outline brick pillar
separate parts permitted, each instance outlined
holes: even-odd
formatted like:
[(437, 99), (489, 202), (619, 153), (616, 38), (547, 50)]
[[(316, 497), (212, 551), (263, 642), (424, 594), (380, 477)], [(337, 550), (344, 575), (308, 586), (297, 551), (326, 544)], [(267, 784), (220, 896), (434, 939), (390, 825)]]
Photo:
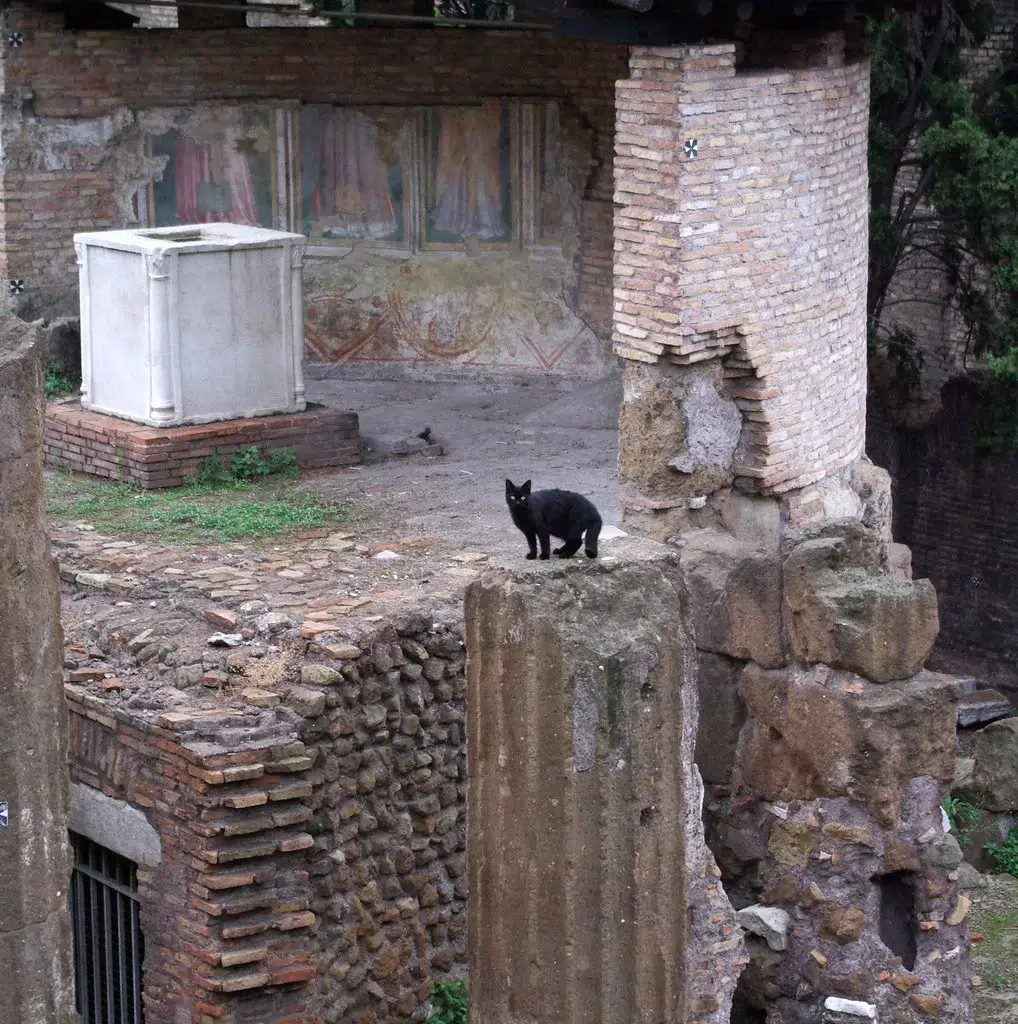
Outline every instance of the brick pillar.
[(734, 45), (633, 49), (630, 78), (617, 83), (614, 303), (614, 351), (624, 358), (625, 398), (620, 420), (620, 468), (625, 519), (639, 530), (662, 538), (693, 524), (707, 526), (730, 490), (780, 497), (794, 524), (822, 516), (829, 481), (845, 473), (863, 453), (866, 385), (865, 296), (867, 258), (867, 169), (868, 64), (845, 64), (842, 36), (836, 32), (806, 54), (817, 65), (793, 70), (736, 71)]
[(75, 1020), (67, 897), (70, 869), (68, 842), (67, 726), (62, 689), (62, 639), (59, 615), (59, 583), (46, 529), (42, 481), (42, 367), (36, 345), (36, 331), (8, 313), (0, 321), (0, 709), (0, 1010), (2, 1024), (61, 1024)]
[(719, 872), (704, 844), (700, 813), (703, 790), (693, 760), (697, 697), (686, 602), (675, 555), (668, 549), (635, 540), (613, 545), (614, 559), (596, 564), (526, 563), (489, 574), (468, 589), (466, 604), (468, 668), (468, 822), (470, 1021), (474, 1024), (683, 1024), (688, 1021), (727, 1021), (744, 947), (718, 879)]

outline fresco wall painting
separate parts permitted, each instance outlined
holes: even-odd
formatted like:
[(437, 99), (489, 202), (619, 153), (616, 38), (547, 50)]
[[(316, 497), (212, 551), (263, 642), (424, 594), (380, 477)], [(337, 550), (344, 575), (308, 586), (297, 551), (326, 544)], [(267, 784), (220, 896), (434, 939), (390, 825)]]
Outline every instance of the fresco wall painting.
[(434, 364), (591, 374), (607, 368), (606, 346), (575, 313), (566, 299), (573, 262), (563, 252), (570, 237), (575, 248), (578, 199), (569, 186), (558, 103), (497, 99), (455, 106), (427, 107), (312, 105), (266, 109), (223, 107), (177, 114), (148, 135), (148, 156), (161, 169), (139, 205), (151, 226), (228, 221), (301, 231), (310, 239), (305, 269), (307, 359), (315, 362), (393, 364), (422, 368)]

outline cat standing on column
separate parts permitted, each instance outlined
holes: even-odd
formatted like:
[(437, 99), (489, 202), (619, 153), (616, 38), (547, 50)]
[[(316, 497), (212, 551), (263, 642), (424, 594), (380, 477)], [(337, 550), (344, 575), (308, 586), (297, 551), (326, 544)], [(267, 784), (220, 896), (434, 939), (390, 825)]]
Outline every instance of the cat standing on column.
[(530, 479), (518, 487), (506, 478), (506, 500), (513, 522), (526, 536), (530, 548), (526, 559), (535, 559), (537, 555), (537, 542), (540, 541), (540, 559), (550, 558), (550, 537), (554, 536), (565, 542), (553, 552), (560, 558), (570, 558), (583, 544), (587, 557), (597, 558), (597, 542), (602, 524), (601, 516), (591, 501), (578, 493), (555, 489), (532, 492)]

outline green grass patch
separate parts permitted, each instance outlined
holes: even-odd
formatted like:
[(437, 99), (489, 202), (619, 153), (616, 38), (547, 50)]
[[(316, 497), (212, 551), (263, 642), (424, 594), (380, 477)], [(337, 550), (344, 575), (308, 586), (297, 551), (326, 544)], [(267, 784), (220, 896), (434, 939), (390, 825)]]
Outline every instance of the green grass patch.
[(974, 970), (981, 976), (982, 984), (972, 990), (974, 1024), (1003, 1024), (1014, 1019), (1009, 1010), (1018, 996), (1018, 880), (1005, 876), (987, 876), (983, 886), (972, 891), (973, 905), (970, 917), (971, 932), (982, 934), (983, 938), (971, 948)]
[(53, 472), (47, 474), (47, 513), (52, 522), (86, 522), (105, 534), (147, 538), (176, 543), (205, 543), (275, 536), (348, 522), (356, 516), (350, 505), (326, 501), (313, 493), (294, 491), (292, 483), (275, 480), (254, 483), (232, 482), (228, 487), (194, 483), (179, 488), (157, 491), (143, 491), (121, 482), (104, 482)]
[(59, 374), (53, 366), (47, 366), (45, 373), (43, 385), (44, 396), (48, 398), (70, 393), (76, 391), (80, 386), (80, 382)]

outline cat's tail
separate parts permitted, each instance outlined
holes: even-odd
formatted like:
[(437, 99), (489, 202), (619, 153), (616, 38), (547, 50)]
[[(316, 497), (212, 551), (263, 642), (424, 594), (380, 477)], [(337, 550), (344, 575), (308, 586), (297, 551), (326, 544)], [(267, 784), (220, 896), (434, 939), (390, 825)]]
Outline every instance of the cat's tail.
[(590, 558), (596, 558), (598, 553), (598, 548), (597, 544), (599, 535), (602, 527), (602, 522), (599, 516), (588, 526), (585, 535), (585, 539), (584, 546), (586, 555)]

